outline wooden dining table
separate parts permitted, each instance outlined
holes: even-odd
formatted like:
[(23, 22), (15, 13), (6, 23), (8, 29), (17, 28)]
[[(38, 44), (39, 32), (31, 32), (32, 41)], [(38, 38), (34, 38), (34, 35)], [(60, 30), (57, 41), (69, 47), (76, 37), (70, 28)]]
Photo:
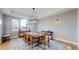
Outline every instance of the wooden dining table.
[(34, 47), (39, 46), (40, 46), (41, 43), (40, 42), (41, 39), (45, 40), (44, 36), (47, 35), (45, 33), (37, 32), (28, 32), (27, 34), (30, 36), (32, 36), (32, 43), (33, 41), (33, 40), (37, 40), (37, 44), (34, 46), (33, 46), (33, 42), (32, 45), (32, 50), (33, 48)]
[(47, 35), (45, 33), (37, 32), (29, 32), (26, 34), (30, 35), (35, 38), (37, 38)]

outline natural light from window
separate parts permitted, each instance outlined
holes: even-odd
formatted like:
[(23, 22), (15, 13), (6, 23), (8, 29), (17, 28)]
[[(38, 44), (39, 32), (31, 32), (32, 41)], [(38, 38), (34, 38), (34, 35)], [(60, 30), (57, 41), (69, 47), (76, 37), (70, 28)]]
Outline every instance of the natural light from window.
[(0, 21), (0, 26), (1, 24), (1, 19)]
[(24, 19), (21, 19), (20, 24), (21, 27), (26, 27), (28, 23), (28, 20)]
[(18, 31), (19, 29), (19, 21), (17, 19), (13, 19), (12, 22), (12, 31)]
[(27, 19), (13, 19), (12, 22), (12, 31), (19, 31), (19, 29), (23, 30), (27, 30), (32, 28), (32, 23), (31, 25)]

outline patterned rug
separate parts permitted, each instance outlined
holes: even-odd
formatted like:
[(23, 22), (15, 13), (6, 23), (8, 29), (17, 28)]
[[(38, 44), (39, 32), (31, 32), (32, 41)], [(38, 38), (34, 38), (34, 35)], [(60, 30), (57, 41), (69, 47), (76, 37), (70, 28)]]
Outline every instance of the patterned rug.
[[(10, 41), (6, 42), (6, 45), (4, 42), (2, 47), (0, 44), (0, 49), (4, 49), (3, 48), (6, 50), (32, 50), (32, 45), (30, 44), (29, 46), (27, 42), (25, 43), (23, 40), (23, 38), (20, 38), (16, 39), (11, 39)], [(46, 50), (68, 50), (68, 49), (65, 45), (61, 44), (58, 42), (57, 42), (50, 40), (50, 49), (49, 47), (45, 45)], [(39, 46), (34, 47), (33, 50), (43, 50), (45, 49), (41, 49), (45, 47), (44, 46), (42, 43), (42, 46), (41, 44), (39, 48)], [(40, 48), (40, 47), (41, 47), (41, 48)]]

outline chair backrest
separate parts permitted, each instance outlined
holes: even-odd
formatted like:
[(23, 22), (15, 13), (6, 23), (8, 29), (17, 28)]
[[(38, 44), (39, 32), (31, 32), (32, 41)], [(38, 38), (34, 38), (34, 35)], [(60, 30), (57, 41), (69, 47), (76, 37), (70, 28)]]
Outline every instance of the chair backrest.
[(27, 40), (28, 40), (28, 34), (25, 32), (23, 32), (24, 39)]
[(44, 42), (47, 43), (49, 42), (49, 36), (48, 35), (44, 35), (41, 39), (42, 39), (41, 42), (44, 43)]
[(30, 41), (34, 40), (33, 39), (31, 35), (28, 35), (29, 42)]
[(49, 35), (46, 35), (45, 38), (45, 43), (48, 43), (49, 39)]

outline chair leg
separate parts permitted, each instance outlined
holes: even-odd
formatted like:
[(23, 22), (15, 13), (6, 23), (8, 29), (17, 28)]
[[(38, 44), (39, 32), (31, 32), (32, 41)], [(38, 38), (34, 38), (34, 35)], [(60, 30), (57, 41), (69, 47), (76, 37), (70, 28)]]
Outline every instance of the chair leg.
[(50, 49), (50, 40), (48, 35), (48, 46)]
[(48, 46), (50, 49), (50, 39), (48, 42)]
[(46, 50), (45, 45), (45, 39), (44, 42), (44, 50)]
[(33, 39), (32, 41), (32, 51), (33, 49)]
[(51, 40), (53, 40), (53, 35), (51, 33)]

